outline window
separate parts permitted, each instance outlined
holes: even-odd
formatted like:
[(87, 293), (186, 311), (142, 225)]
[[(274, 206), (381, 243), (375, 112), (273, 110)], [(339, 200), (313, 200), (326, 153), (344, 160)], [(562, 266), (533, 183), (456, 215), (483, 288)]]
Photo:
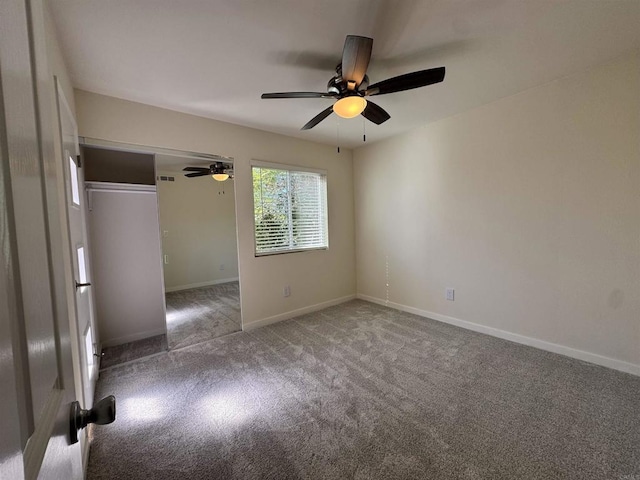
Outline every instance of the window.
[(85, 351), (85, 356), (86, 364), (88, 368), (88, 376), (91, 380), (92, 376), (92, 368), (94, 364), (94, 347), (92, 333), (90, 324), (88, 325), (84, 335)]
[(78, 269), (79, 283), (87, 283), (87, 276), (85, 260), (84, 246), (78, 246), (77, 249), (77, 259)]
[(256, 256), (312, 249), (328, 248), (327, 213), (326, 172), (310, 171), (282, 166), (254, 164), (252, 168), (253, 186)]
[(72, 201), (73, 205), (78, 206), (80, 205), (79, 184), (78, 173), (78, 169), (76, 163), (70, 155), (69, 157), (70, 175), (71, 185)]

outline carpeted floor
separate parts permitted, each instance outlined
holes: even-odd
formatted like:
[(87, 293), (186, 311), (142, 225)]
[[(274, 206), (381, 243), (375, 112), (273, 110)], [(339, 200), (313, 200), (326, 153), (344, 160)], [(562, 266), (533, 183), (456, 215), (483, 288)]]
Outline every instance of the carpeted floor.
[(165, 296), (166, 303), (167, 332), (169, 349), (181, 348), (242, 330), (241, 324), (238, 281), (210, 286), (172, 292), (167, 292)]
[(159, 335), (124, 344), (111, 347), (105, 347), (102, 351), (102, 356), (100, 362), (100, 369), (110, 368), (114, 366), (143, 358), (152, 355), (160, 353), (167, 350), (167, 344), (166, 335)]
[(166, 293), (167, 336), (160, 335), (103, 349), (100, 368), (105, 369), (165, 351), (169, 348), (174, 349), (181, 348), (203, 342), (231, 333), (241, 331), (241, 324), (239, 294), (239, 282), (230, 282), (217, 285)]
[(117, 422), (94, 429), (87, 479), (561, 479), (640, 480), (640, 378), (361, 301), (354, 301), (249, 332), (241, 332), (103, 371), (97, 386), (96, 399), (114, 393), (117, 398)]

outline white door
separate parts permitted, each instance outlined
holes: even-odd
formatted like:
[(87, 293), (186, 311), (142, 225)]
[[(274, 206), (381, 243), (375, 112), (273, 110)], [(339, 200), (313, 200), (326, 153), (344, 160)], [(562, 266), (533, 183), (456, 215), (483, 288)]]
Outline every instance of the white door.
[(0, 479), (81, 479), (83, 474), (80, 446), (69, 442), (70, 406), (75, 397), (74, 373), (70, 348), (71, 338), (69, 320), (66, 314), (65, 275), (61, 260), (63, 252), (56, 189), (59, 177), (53, 152), (52, 101), (52, 80), (40, 75), (48, 70), (41, 65), (43, 44), (42, 0), (0, 1), (0, 381)]
[(83, 408), (91, 408), (98, 374), (97, 347), (98, 341), (94, 315), (95, 310), (90, 265), (89, 249), (86, 224), (86, 197), (84, 187), (84, 176), (79, 154), (78, 135), (75, 120), (63, 92), (56, 79), (56, 87), (58, 98), (58, 115), (61, 127), (63, 158), (70, 241), (73, 267), (75, 296), (75, 313), (77, 328), (78, 350), (80, 354), (81, 377), (83, 397), (80, 401)]

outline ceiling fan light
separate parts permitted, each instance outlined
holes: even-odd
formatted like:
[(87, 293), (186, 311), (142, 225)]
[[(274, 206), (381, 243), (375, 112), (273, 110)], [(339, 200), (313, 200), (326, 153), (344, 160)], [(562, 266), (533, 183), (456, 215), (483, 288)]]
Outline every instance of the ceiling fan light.
[(225, 181), (229, 178), (229, 175), (225, 173), (216, 173), (212, 175), (212, 177), (213, 179), (220, 182)]
[(361, 114), (367, 106), (367, 101), (362, 97), (354, 95), (342, 98), (333, 105), (333, 111), (339, 116), (343, 118), (353, 118)]

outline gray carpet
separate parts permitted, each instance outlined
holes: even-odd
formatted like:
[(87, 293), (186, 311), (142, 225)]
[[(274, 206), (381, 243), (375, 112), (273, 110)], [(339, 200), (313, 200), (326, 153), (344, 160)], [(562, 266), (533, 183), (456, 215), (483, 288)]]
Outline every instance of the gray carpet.
[(115, 393), (118, 402), (116, 423), (95, 428), (87, 479), (581, 479), (640, 480), (640, 378), (364, 302), (355, 301), (250, 332), (237, 333), (104, 371), (98, 383), (96, 398)]
[(240, 304), (239, 297), (239, 283), (235, 281), (211, 286), (173, 292), (167, 292), (165, 296), (166, 302), (167, 328), (168, 344), (170, 349), (180, 348), (202, 342), (241, 330)]
[(124, 344), (111, 347), (105, 347), (102, 351), (102, 356), (100, 362), (100, 369), (104, 369), (139, 359), (145, 357), (163, 352), (167, 350), (167, 341), (165, 335), (158, 335), (140, 340)]

